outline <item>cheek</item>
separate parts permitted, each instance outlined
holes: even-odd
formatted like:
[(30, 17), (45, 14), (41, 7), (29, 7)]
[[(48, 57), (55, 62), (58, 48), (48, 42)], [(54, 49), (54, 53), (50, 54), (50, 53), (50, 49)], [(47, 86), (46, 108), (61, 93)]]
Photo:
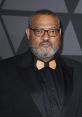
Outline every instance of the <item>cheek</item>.
[(60, 38), (55, 38), (52, 42), (53, 49), (55, 46), (55, 48), (59, 48), (60, 44)]
[(39, 39), (35, 39), (34, 37), (31, 37), (31, 41), (32, 47), (37, 48), (39, 47), (40, 41)]

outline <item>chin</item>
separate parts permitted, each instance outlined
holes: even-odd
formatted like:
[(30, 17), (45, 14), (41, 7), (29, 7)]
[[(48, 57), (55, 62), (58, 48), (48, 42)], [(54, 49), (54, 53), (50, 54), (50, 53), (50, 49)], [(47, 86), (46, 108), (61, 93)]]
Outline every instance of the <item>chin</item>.
[(58, 49), (52, 49), (48, 50), (44, 49), (40, 49), (32, 48), (32, 51), (35, 55), (36, 56), (39, 58), (46, 58), (54, 56), (57, 50)]

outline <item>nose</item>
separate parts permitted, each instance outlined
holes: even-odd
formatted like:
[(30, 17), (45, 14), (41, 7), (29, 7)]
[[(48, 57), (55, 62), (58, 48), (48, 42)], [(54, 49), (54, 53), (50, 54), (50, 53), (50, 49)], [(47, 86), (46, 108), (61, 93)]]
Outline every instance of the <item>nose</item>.
[(49, 36), (47, 31), (45, 31), (43, 36), (42, 39), (46, 41), (49, 39)]

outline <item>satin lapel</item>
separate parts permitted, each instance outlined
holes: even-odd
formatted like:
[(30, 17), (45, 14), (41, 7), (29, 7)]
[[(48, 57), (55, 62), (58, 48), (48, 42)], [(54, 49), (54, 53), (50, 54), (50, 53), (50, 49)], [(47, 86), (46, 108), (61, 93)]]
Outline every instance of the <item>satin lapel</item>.
[(19, 69), (19, 73), (21, 77), (22, 82), (24, 83), (24, 88), (25, 86), (27, 91), (28, 89), (30, 96), (31, 94), (32, 100), (33, 98), (33, 103), (35, 103), (35, 107), (36, 109), (36, 106), (39, 111), (43, 116), (44, 117), (45, 117), (45, 115), (44, 108), (42, 98), (42, 93), (39, 85), (37, 80), (36, 79), (37, 77), (35, 72), (33, 68), (32, 61), (31, 59), (30, 61), (28, 59), (29, 57), (29, 59), (33, 57), (30, 55), (29, 54), (28, 58), (26, 56), (27, 60), (26, 61), (29, 61), (29, 62), (28, 64), (27, 62), (25, 63), (25, 59), (24, 58), (24, 62), (21, 63), (23, 63), (20, 70)]
[(62, 69), (64, 78), (64, 95), (63, 104), (62, 113), (62, 117), (66, 115), (63, 115), (66, 113), (68, 106), (69, 105), (72, 94), (73, 88), (73, 68), (68, 66), (65, 62), (61, 62)]
[[(38, 81), (37, 80), (37, 76), (35, 72), (32, 68), (30, 68), (29, 75), (31, 79), (30, 82), (31, 87), (30, 91), (31, 97), (32, 95), (33, 100), (37, 106), (39, 110), (43, 116), (44, 117), (45, 117), (45, 113), (44, 109), (45, 111), (43, 104), (44, 106), (43, 101), (43, 94), (40, 86)], [(30, 73), (30, 71), (31, 71), (31, 72)]]

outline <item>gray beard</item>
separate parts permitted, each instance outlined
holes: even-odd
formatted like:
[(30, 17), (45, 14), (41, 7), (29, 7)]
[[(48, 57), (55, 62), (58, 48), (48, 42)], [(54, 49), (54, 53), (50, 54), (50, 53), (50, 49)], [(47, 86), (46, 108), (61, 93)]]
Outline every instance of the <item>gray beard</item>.
[(40, 59), (43, 60), (48, 60), (52, 58), (55, 54), (57, 51), (57, 49), (53, 49), (52, 47), (51, 51), (47, 54), (46, 54), (40, 50), (35, 48), (31, 47), (31, 49), (34, 55)]

